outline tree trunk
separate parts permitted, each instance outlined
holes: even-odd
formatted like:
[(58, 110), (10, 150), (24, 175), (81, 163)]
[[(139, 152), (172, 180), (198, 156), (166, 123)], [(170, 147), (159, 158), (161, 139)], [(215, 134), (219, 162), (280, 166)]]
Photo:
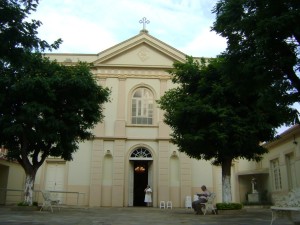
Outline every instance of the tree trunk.
[(228, 203), (232, 202), (231, 184), (231, 166), (232, 160), (226, 160), (222, 162), (222, 199), (224, 203)]
[[(25, 203), (31, 206), (33, 202), (33, 196), (34, 184), (37, 171), (41, 165), (42, 165), (45, 160), (48, 154), (43, 153), (39, 162), (38, 160), (39, 151), (34, 151), (34, 154), (31, 155), (32, 159), (32, 165), (28, 157), (27, 152), (25, 147), (23, 150), (22, 148), (21, 154), (17, 159), (20, 164), (23, 168), (25, 172), (26, 176), (25, 180), (24, 197), (24, 203)], [(25, 144), (23, 145), (26, 145), (26, 141)]]
[(34, 187), (35, 175), (37, 175), (33, 172), (30, 174), (26, 173), (25, 185), (24, 194), (24, 202), (31, 206), (33, 203), (33, 193)]

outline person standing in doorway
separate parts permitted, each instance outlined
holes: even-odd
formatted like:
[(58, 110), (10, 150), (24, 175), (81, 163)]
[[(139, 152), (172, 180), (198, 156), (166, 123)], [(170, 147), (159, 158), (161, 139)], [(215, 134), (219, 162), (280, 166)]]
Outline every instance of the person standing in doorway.
[(152, 202), (152, 198), (151, 193), (152, 195), (152, 188), (151, 190), (150, 185), (147, 185), (147, 186), (144, 191), (145, 193), (145, 197), (144, 201), (148, 207), (149, 206), (150, 206)]

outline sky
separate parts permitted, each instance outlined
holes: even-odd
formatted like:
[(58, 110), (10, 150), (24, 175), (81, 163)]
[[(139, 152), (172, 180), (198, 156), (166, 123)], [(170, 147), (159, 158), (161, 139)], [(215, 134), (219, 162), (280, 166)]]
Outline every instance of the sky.
[[(149, 34), (184, 53), (196, 57), (215, 57), (226, 49), (226, 40), (211, 30), (212, 25), (215, 20), (215, 14), (211, 12), (218, 0), (83, 0), (40, 0), (39, 4), (36, 11), (32, 13), (31, 18), (39, 20), (43, 23), (38, 30), (38, 36), (49, 43), (52, 43), (60, 37), (63, 41), (58, 50), (54, 50), (55, 53), (86, 53), (96, 54), (136, 35), (143, 29), (143, 24), (139, 22), (144, 18), (149, 22), (145, 24)], [(288, 128), (284, 126), (276, 130), (279, 134)]]
[(149, 23), (145, 25), (149, 34), (186, 54), (196, 57), (214, 57), (226, 49), (226, 40), (211, 30), (215, 17), (212, 10), (218, 0), (84, 0), (40, 0), (37, 11), (32, 14), (32, 18), (40, 20), (43, 25), (38, 29), (39, 37), (51, 43), (61, 37), (63, 41), (59, 49), (53, 52), (66, 53), (89, 53), (96, 54), (119, 43), (139, 34), (143, 27), (143, 24), (139, 22), (145, 17)]

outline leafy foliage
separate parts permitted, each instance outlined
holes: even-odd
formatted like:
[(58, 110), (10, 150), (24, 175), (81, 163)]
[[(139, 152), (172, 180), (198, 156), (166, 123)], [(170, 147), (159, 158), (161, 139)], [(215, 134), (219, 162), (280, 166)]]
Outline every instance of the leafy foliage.
[[(299, 77), (300, 63), (300, 28), (299, 24), (300, 18), (300, 2), (296, 0), (280, 0), (276, 1), (270, 0), (220, 0), (216, 5), (213, 11), (216, 15), (216, 20), (213, 26), (213, 30), (227, 38), (228, 47), (227, 52), (235, 63), (252, 72), (251, 76), (253, 76), (264, 85), (270, 83), (270, 79), (273, 83), (284, 82), (288, 82), (292, 84), (295, 89), (294, 91), (297, 96), (295, 101), (299, 101), (300, 81)], [(241, 75), (235, 78), (240, 79)]]
[[(10, 70), (11, 73), (2, 74), (0, 78), (0, 141), (8, 150), (8, 157), (11, 159), (16, 159), (23, 165), (25, 156), (32, 157), (32, 163), (40, 165), (46, 157), (51, 156), (61, 157), (66, 160), (72, 160), (72, 153), (76, 151), (78, 142), (92, 137), (91, 129), (97, 123), (103, 119), (103, 103), (108, 102), (109, 90), (97, 85), (96, 81), (90, 71), (89, 66), (83, 63), (72, 67), (63, 66), (51, 61), (39, 54), (31, 54), (27, 56), (27, 63), (23, 62), (24, 66), (19, 70)], [(41, 152), (42, 161), (38, 161), (38, 157)]]
[(165, 94), (158, 102), (161, 108), (165, 111), (164, 120), (172, 129), (172, 140), (179, 148), (179, 150), (186, 153), (193, 158), (209, 160), (214, 160), (214, 164), (220, 164), (226, 159), (236, 159), (241, 157), (250, 160), (259, 160), (261, 155), (267, 151), (258, 143), (270, 140), (274, 137), (275, 129), (283, 123), (292, 120), (296, 112), (288, 107), (290, 102), (282, 102), (277, 105), (278, 99), (272, 98), (281, 94), (281, 89), (275, 88), (261, 92), (254, 90), (246, 94), (233, 84), (227, 74), (229, 70), (225, 57), (220, 57), (216, 60), (212, 60), (209, 65), (195, 61), (190, 56), (185, 63), (175, 63), (174, 68), (171, 72), (173, 76), (173, 82), (178, 84), (179, 86), (166, 92)]
[(92, 128), (103, 119), (103, 103), (107, 102), (111, 91), (98, 85), (88, 65), (84, 63), (69, 67), (60, 65), (56, 62), (51, 62), (40, 53), (47, 49), (57, 48), (61, 42), (60, 38), (51, 45), (37, 37), (37, 28), (41, 25), (40, 21), (33, 20), (29, 21), (28, 17), (31, 12), (36, 10), (38, 0), (5, 0), (0, 2), (0, 143), (8, 150), (7, 158), (11, 160), (17, 160), (23, 168), (26, 174), (24, 193), (24, 204), (32, 205), (32, 194), (36, 172), (48, 156), (60, 157), (65, 160), (72, 160), (72, 154), (78, 149), (78, 143), (92, 137)]
[(243, 205), (240, 203), (216, 203), (216, 208), (219, 210), (239, 210), (243, 208)]
[(29, 206), (29, 203), (25, 202), (20, 202), (16, 205), (19, 206)]
[[(16, 205), (19, 206), (30, 206), (28, 202), (26, 202), (22, 201), (24, 202), (20, 202)], [(32, 206), (36, 206), (37, 208), (38, 204), (38, 201), (37, 203), (36, 201), (32, 203)]]
[(0, 67), (8, 66), (12, 64), (17, 65), (21, 65), (24, 56), (26, 58), (26, 52), (34, 50), (38, 52), (43, 51), (46, 49), (56, 49), (62, 41), (59, 39), (52, 44), (49, 44), (45, 41), (37, 37), (37, 30), (41, 23), (40, 21), (34, 20), (29, 21), (28, 16), (36, 10), (38, 4), (38, 0), (1, 0), (0, 3)]
[[(243, 70), (239, 65), (233, 63), (231, 58), (224, 54), (218, 58), (208, 61), (202, 60), (201, 62), (195, 61), (192, 57), (188, 57), (185, 63), (178, 62), (174, 64), (174, 68), (170, 71), (173, 77), (172, 80), (178, 87), (169, 90), (162, 96), (158, 103), (165, 112), (164, 117), (164, 122), (171, 127), (172, 131), (171, 136), (173, 143), (177, 145), (180, 151), (185, 153), (193, 158), (199, 159), (210, 160), (213, 164), (222, 166), (223, 201), (230, 202), (231, 198), (230, 180), (232, 160), (241, 158), (259, 161), (267, 151), (260, 143), (272, 140), (274, 137), (276, 128), (285, 123), (292, 123), (295, 117), (297, 117), (297, 111), (289, 107), (293, 102), (293, 96), (286, 93), (292, 87), (287, 83), (275, 83), (269, 86), (261, 85), (255, 78), (250, 76), (247, 70)], [(240, 73), (249, 78), (248, 81), (242, 79), (242, 83), (238, 83), (235, 77), (241, 75)]]

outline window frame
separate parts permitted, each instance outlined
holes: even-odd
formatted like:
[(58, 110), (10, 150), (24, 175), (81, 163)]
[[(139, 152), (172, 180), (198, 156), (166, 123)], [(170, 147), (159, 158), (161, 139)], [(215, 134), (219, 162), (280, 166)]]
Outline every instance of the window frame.
[(277, 191), (282, 190), (282, 180), (280, 167), (279, 158), (276, 158), (270, 161), (271, 167), (270, 166), (271, 170), (273, 179), (272, 181), (274, 190)]
[[(136, 126), (153, 126), (155, 122), (155, 113), (156, 109), (155, 102), (155, 95), (154, 91), (150, 88), (145, 86), (138, 86), (134, 88), (130, 94), (130, 106), (129, 111), (130, 109), (129, 118), (130, 124)], [(141, 97), (135, 96), (139, 90), (140, 91), (141, 91), (140, 95)]]

